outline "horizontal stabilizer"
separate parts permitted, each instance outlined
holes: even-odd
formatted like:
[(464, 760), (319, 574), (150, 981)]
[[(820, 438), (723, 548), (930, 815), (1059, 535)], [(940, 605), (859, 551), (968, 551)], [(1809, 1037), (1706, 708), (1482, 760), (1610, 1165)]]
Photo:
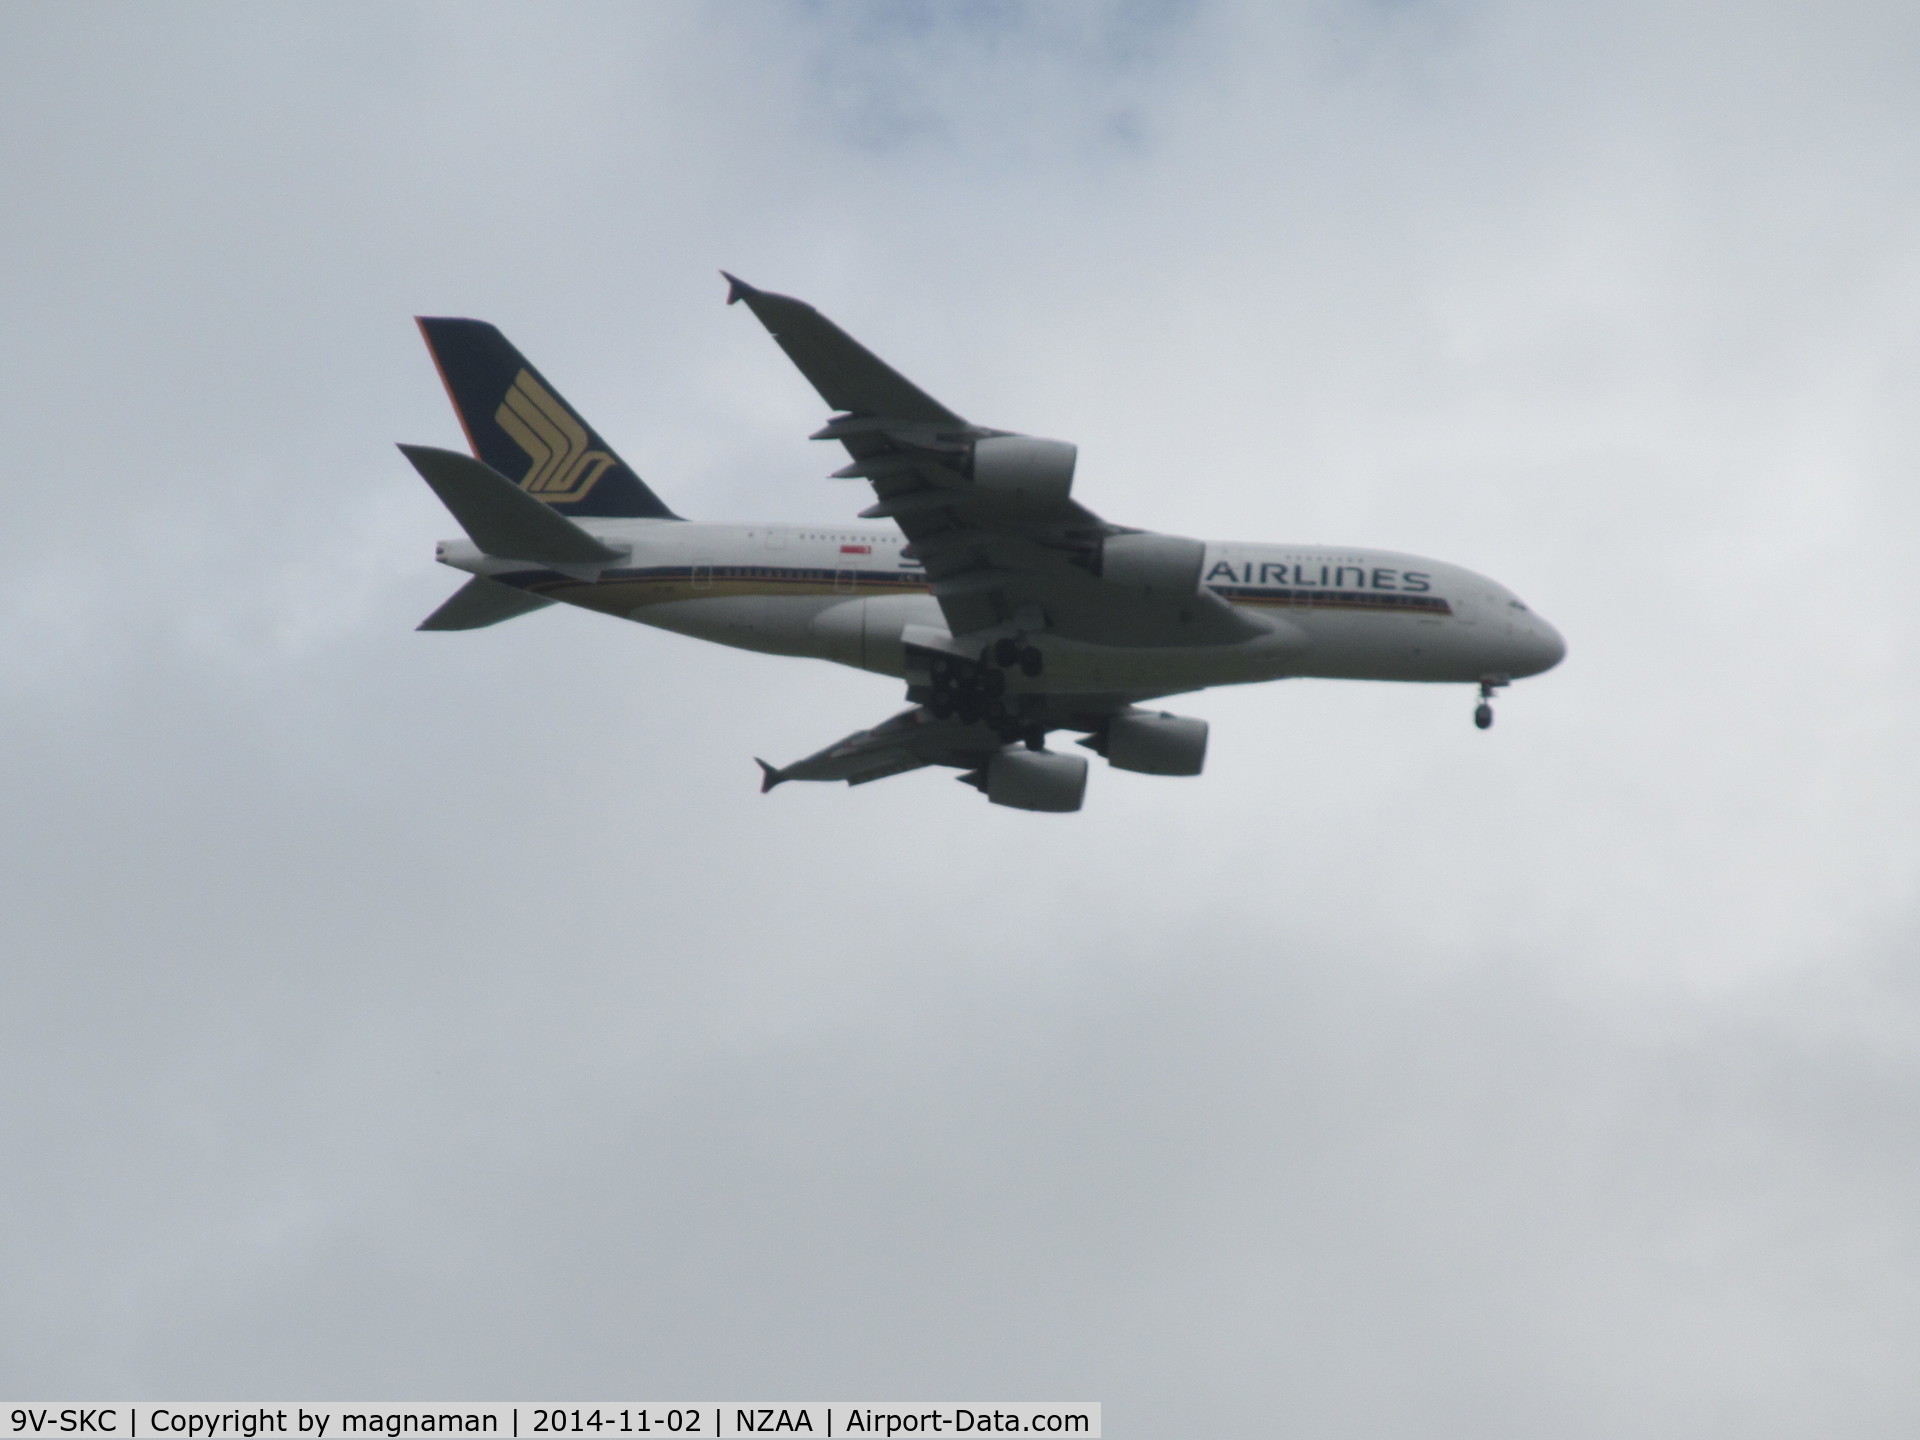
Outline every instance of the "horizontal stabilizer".
[(965, 421), (874, 355), (832, 321), (801, 300), (760, 290), (722, 271), (729, 284), (728, 304), (744, 301), (830, 407), (855, 414), (962, 427)]
[(405, 444), (398, 446), (474, 542), (487, 555), (537, 562), (559, 568), (596, 569), (620, 558), (625, 552), (607, 545), (482, 462), (457, 452)]
[(455, 631), (483, 628), (554, 604), (551, 599), (493, 581), (482, 576), (474, 576), (415, 628), (422, 631)]

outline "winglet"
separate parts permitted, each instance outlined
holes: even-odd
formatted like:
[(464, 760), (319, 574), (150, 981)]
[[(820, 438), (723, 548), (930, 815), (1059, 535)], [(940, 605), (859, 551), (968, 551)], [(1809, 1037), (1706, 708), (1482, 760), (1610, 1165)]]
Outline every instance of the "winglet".
[(789, 778), (782, 770), (772, 766), (763, 760), (755, 757), (756, 762), (763, 772), (763, 779), (761, 787), (761, 793), (766, 793), (776, 786)]
[(756, 296), (761, 293), (757, 288), (750, 285), (722, 269), (721, 274), (730, 283), (726, 303), (732, 305), (745, 298)]

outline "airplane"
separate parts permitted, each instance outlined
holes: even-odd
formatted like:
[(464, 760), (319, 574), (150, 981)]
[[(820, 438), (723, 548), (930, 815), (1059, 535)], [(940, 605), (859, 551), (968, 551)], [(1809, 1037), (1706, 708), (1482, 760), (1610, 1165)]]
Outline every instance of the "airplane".
[(698, 523), (677, 516), (492, 324), (467, 318), (417, 318), (473, 453), (410, 445), (399, 447), (466, 533), (437, 547), (439, 561), (472, 577), (417, 628), (430, 631), (479, 629), (561, 602), (741, 649), (828, 660), (905, 681), (908, 709), (785, 767), (759, 760), (763, 793), (787, 781), (869, 782), (930, 766), (952, 767), (993, 804), (1042, 813), (1080, 810), (1090, 769), (1086, 757), (1047, 745), (1061, 731), (1117, 769), (1170, 777), (1202, 773), (1208, 722), (1160, 711), (1151, 702), (1208, 687), (1302, 677), (1477, 685), (1476, 726), (1490, 727), (1496, 690), (1559, 664), (1566, 647), (1558, 631), (1501, 584), (1461, 567), (1413, 555), (1354, 547), (1209, 542), (1109, 523), (1074, 498), (1075, 445), (972, 424), (901, 375), (811, 306), (724, 274), (728, 304), (745, 303), (834, 414), (811, 438), (841, 443), (850, 458), (833, 476), (867, 481), (875, 496), (856, 524)]

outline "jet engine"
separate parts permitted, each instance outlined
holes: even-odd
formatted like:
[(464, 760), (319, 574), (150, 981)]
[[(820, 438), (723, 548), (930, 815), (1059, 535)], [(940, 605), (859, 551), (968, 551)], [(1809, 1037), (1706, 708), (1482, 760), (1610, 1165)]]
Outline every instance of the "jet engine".
[(1080, 810), (1087, 781), (1088, 763), (1083, 757), (1055, 752), (1008, 748), (993, 755), (983, 771), (965, 777), (983, 789), (991, 803), (1031, 811), (1064, 813)]
[(1069, 443), (1026, 436), (1008, 435), (982, 438), (973, 445), (970, 476), (976, 488), (1027, 507), (1045, 509), (1068, 500), (1077, 457), (1077, 447)]
[(1144, 595), (1183, 598), (1198, 592), (1206, 545), (1200, 541), (1172, 535), (1132, 533), (1108, 536), (1101, 545), (1099, 574), (1106, 582)]
[(1209, 733), (1207, 721), (1165, 713), (1130, 710), (1113, 718), (1105, 735), (1105, 757), (1114, 767), (1145, 774), (1169, 776), (1197, 776), (1202, 772)]

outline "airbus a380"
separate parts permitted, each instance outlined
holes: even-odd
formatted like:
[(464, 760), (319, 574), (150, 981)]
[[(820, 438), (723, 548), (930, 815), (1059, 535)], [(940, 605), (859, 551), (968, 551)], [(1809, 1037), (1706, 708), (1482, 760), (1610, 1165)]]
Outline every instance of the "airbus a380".
[(992, 803), (1033, 811), (1075, 812), (1084, 800), (1088, 759), (1047, 745), (1061, 730), (1117, 768), (1157, 775), (1199, 775), (1209, 727), (1145, 703), (1205, 687), (1304, 677), (1477, 685), (1476, 725), (1488, 728), (1496, 689), (1555, 666), (1566, 652), (1559, 633), (1506, 588), (1465, 568), (1412, 555), (1354, 548), (1209, 542), (1110, 524), (1074, 499), (1075, 445), (975, 425), (916, 387), (809, 305), (729, 277), (728, 303), (744, 302), (835, 414), (811, 438), (843, 444), (851, 461), (833, 474), (867, 481), (876, 497), (856, 525), (708, 524), (677, 517), (493, 326), (473, 319), (421, 318), (419, 323), (473, 451), (399, 447), (467, 533), (437, 547), (440, 561), (473, 577), (418, 628), (479, 629), (560, 601), (738, 648), (827, 660), (903, 679), (910, 708), (785, 767), (761, 764), (763, 791), (789, 780), (867, 782), (933, 765), (954, 767)]

